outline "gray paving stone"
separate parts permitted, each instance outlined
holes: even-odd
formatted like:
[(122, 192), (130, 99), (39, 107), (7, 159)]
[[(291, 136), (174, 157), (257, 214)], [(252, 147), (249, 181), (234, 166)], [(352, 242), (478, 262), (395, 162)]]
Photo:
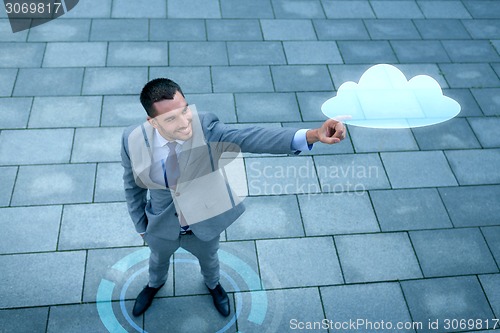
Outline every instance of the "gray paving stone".
[[(242, 307), (242, 311), (238, 319), (238, 327), (241, 332), (260, 333), (265, 329), (270, 332), (285, 332), (298, 329), (300, 323), (311, 322), (321, 322), (324, 318), (320, 296), (317, 288), (300, 288), (298, 289), (274, 290), (246, 293), (241, 293), (241, 302), (236, 296), (236, 305)], [(267, 301), (267, 311), (262, 323), (254, 317), (250, 316), (254, 308), (256, 302), (262, 298)], [(313, 332), (328, 332), (324, 329), (319, 328)], [(252, 304), (252, 307), (247, 305)]]
[(11, 93), (12, 94), (18, 71), (17, 69), (0, 69), (0, 96), (11, 96)]
[(445, 319), (471, 318), (476, 319), (481, 319), (494, 318), (492, 313), (479, 283), (475, 276), (465, 276), (463, 277), (458, 277), (405, 281), (401, 282), (403, 290), (413, 321), (419, 322), (423, 322), (423, 329), (418, 332), (434, 332), (437, 330), (427, 327), (429, 322), (439, 321), (439, 331), (450, 331), (444, 329)]
[(417, 150), (419, 149), (410, 129), (380, 129), (364, 128), (353, 126), (349, 126), (349, 132), (356, 152), (368, 152), (391, 151), (400, 151)]
[(499, 12), (500, 6), (496, 1), (489, 0), (491, 1), (469, 1), (464, 2), (468, 10), (471, 14), (473, 18), (500, 18)]
[(221, 65), (227, 65), (228, 61), (225, 43), (223, 42), (170, 42), (170, 65), (175, 66), (198, 66)]
[(19, 72), (13, 94), (15, 96), (57, 96), (78, 95), (80, 94), (83, 77), (83, 68), (21, 68)]
[(457, 41), (441, 41), (448, 54), (453, 62), (492, 62), (499, 61), (500, 59), (499, 55), (491, 45), (489, 41), (477, 40), (469, 40), (461, 41), (455, 40)]
[(296, 196), (277, 196), (269, 198), (270, 197), (249, 197), (245, 199), (246, 213), (226, 230), (228, 239), (229, 240), (262, 239), (269, 238), (296, 237), (303, 237), (304, 233), (297, 201)]
[[(233, 333), (237, 331), (234, 323), (223, 317), (219, 314), (213, 305), (212, 297), (208, 295), (202, 295), (200, 296), (192, 296), (165, 298), (155, 300), (145, 316), (144, 327), (145, 331), (150, 332), (164, 332), (177, 331), (181, 328), (189, 331), (204, 332), (214, 330), (223, 330)], [(230, 308), (234, 309), (233, 295), (229, 295), (230, 301)]]
[(297, 97), (299, 104), (301, 114), (303, 121), (322, 121), (326, 120), (326, 116), (322, 113), (320, 108), (323, 103), (336, 95), (332, 92), (301, 92), (297, 93)]
[(85, 42), (89, 40), (89, 36), (91, 24), (91, 19), (71, 19), (59, 18), (36, 27), (35, 29), (30, 29), (28, 36), (28, 41), (31, 42), (39, 41), (48, 42), (55, 41), (59, 42), (64, 41), (79, 42)]
[(251, 122), (268, 121), (272, 122), (289, 121), (295, 121), (300, 120), (300, 115), (295, 94), (291, 93), (253, 93), (251, 94), (235, 94), (236, 108), (239, 122)]
[(110, 127), (108, 128), (82, 128), (76, 129), (74, 141), (73, 152), (71, 159), (71, 163), (86, 162), (102, 162), (121, 161), (120, 151), (123, 128), (117, 127)]
[(497, 198), (500, 197), (500, 186), (469, 186), (467, 187), (443, 188), (439, 189), (444, 203), (455, 226), (459, 227), (472, 226), (481, 226), (494, 225), (498, 224), (498, 217), (500, 213), (500, 208), (497, 204)]
[[(500, 52), (500, 40), (493, 40), (491, 41), (490, 41), (493, 46), (496, 50), (498, 52)], [(496, 65), (498, 65), (497, 63)]]
[(64, 208), (58, 247), (59, 250), (66, 250), (92, 248), (99, 248), (125, 246), (142, 245), (142, 240), (133, 230), (133, 226), (130, 221), (125, 203), (94, 203), (96, 204), (72, 205), (66, 205)]
[(471, 38), (469, 34), (459, 19), (417, 19), (413, 21), (423, 39), (469, 39)]
[(488, 299), (491, 305), (493, 310), (497, 316), (500, 311), (500, 293), (498, 287), (500, 284), (500, 274), (493, 275), (485, 275), (479, 276), (480, 281), (484, 289)]
[(390, 45), (387, 41), (339, 41), (338, 45), (343, 58), (346, 64), (373, 63), (393, 63), (398, 61)]
[(438, 62), (440, 63), (451, 62), (445, 50), (439, 41), (390, 41), (400, 62), (409, 63), (423, 63)]
[(494, 226), (492, 227), (485, 227), (481, 228), (484, 236), (488, 244), (489, 248), (490, 249), (498, 264), (500, 263), (500, 227), (498, 226)]
[(146, 119), (147, 115), (141, 104), (137, 95), (131, 96), (104, 96), (103, 103), (101, 121), (101, 126), (126, 126), (143, 123)]
[(461, 110), (457, 117), (480, 116), (484, 115), (483, 114), (475, 99), (471, 93), (469, 89), (443, 89), (443, 94), (448, 97), (452, 98), (460, 104)]
[(415, 1), (374, 1), (370, 3), (375, 13), (378, 18), (404, 18), (408, 19), (423, 18), (423, 15)]
[(319, 192), (319, 186), (311, 157), (264, 157), (260, 158), (252, 158), (246, 159), (247, 178), (249, 195), (267, 195), (300, 194), (314, 193)]
[[(148, 282), (148, 262), (150, 251), (144, 247), (129, 247), (125, 248), (99, 249), (88, 249), (87, 268), (85, 272), (85, 281), (83, 297), (83, 302), (95, 302), (99, 287), (103, 279), (113, 283), (116, 286), (110, 296), (111, 300), (118, 300), (123, 299), (122, 292), (124, 292), (125, 299), (134, 300)], [(173, 269), (169, 269), (166, 285), (158, 292), (157, 297), (173, 296)], [(125, 291), (122, 291), (127, 282), (130, 283)], [(126, 264), (126, 267), (121, 268), (120, 264)], [(135, 274), (133, 280), (128, 280)]]
[(223, 18), (274, 18), (273, 9), (270, 0), (264, 0), (244, 1), (224, 0), (220, 0), (220, 4)]
[(0, 206), (8, 206), (10, 202), (11, 197), (17, 173), (17, 167), (0, 167), (0, 182), (2, 185), (0, 192)]
[(263, 39), (260, 25), (258, 20), (252, 20), (240, 19), (236, 20), (225, 19), (221, 20), (207, 20), (207, 32), (208, 40), (225, 41), (242, 41), (247, 40), (254, 41)]
[(294, 66), (272, 66), (271, 69), (276, 91), (282, 92), (307, 91), (329, 91), (333, 90), (333, 86), (330, 75), (326, 66), (324, 65), (298, 65)]
[(111, 15), (111, 8), (112, 0), (85, 0), (87, 1), (81, 2), (70, 11), (64, 14), (64, 18), (109, 18)]
[(283, 48), (282, 43), (278, 42), (228, 42), (227, 45), (229, 57), (229, 63), (232, 65), (273, 65), (286, 64), (286, 60)]
[(61, 43), (58, 42), (54, 43), (47, 43), (47, 47), (45, 53), (43, 61), (43, 67), (83, 67), (92, 66), (97, 67), (106, 65), (107, 43), (101, 42), (67, 42)]
[(13, 33), (9, 19), (0, 19), (0, 41), (5, 42), (25, 42), (27, 39), (27, 37), (29, 30), (22, 31), (15, 33)]
[(471, 185), (496, 184), (500, 182), (500, 174), (497, 167), (500, 162), (500, 149), (483, 149), (481, 150), (465, 150), (447, 151), (446, 156), (455, 175), (460, 185)]
[(4, 129), (13, 128), (25, 128), (28, 122), (28, 118), (30, 117), (30, 109), (32, 104), (33, 98), (0, 98), (0, 108), (2, 111), (2, 116), (0, 119), (0, 128)]
[(188, 103), (195, 105), (198, 112), (208, 112), (213, 113), (223, 122), (232, 123), (236, 122), (235, 104), (233, 94), (225, 93), (220, 94), (190, 94), (186, 96)]
[(383, 189), (390, 188), (390, 186), (378, 154), (347, 154), (349, 155), (314, 156), (315, 163), (319, 179), (321, 184), (322, 192), (339, 192), (362, 191), (372, 189)]
[(36, 97), (34, 100), (31, 113), (29, 119), (28, 127), (33, 128), (71, 127), (98, 126), (100, 121), (102, 98), (95, 96), (87, 96), (85, 97), (75, 96), (69, 97)]
[(83, 285), (83, 279), (85, 263), (85, 251), (75, 251), (73, 252), (61, 252), (0, 256), (0, 269), (4, 283), (0, 284), (0, 292), (3, 296), (0, 300), (0, 308), (7, 308), (76, 303), (80, 302)]
[(198, 19), (150, 19), (150, 29), (149, 36), (151, 41), (197, 41), (206, 40), (206, 32), (204, 20)]
[(283, 42), (288, 64), (335, 64), (344, 63), (335, 42), (331, 41), (293, 41), (289, 42)]
[(126, 0), (114, 0), (112, 6), (111, 17), (116, 18), (167, 18), (167, 5), (165, 1), (161, 0), (139, 0), (131, 2)]
[(53, 204), (88, 202), (92, 201), (95, 172), (95, 165), (91, 164), (66, 164), (62, 165), (20, 166), (11, 204), (14, 206), (24, 205)]
[(417, 39), (421, 39), (419, 34), (417, 30), (413, 24), (411, 20), (395, 19), (378, 19), (374, 20), (365, 20), (364, 22), (372, 39), (378, 39), (385, 40), (389, 39), (394, 40), (400, 40), (409, 39), (413, 40)]
[(411, 189), (409, 190), (370, 191), (370, 194), (382, 231), (396, 231), (441, 228), (453, 227), (443, 204), (436, 189)]
[(48, 307), (43, 308), (38, 308), (17, 309), (5, 310), (0, 310), (0, 326), (4, 332), (40, 332), (45, 331), (48, 317)]
[(167, 10), (168, 14), (168, 18), (201, 18), (212, 19), (221, 18), (220, 7), (218, 0), (172, 0), (168, 2), (168, 6)]
[(376, 232), (380, 231), (370, 200), (366, 192), (353, 194), (349, 193), (323, 194), (315, 195), (300, 195), (299, 200), (305, 231), (307, 236), (316, 235), (328, 235), (372, 232)]
[(467, 19), (471, 18), (471, 16), (465, 7), (462, 2), (454, 1), (418, 1), (418, 5), (421, 10), (426, 18), (433, 19), (431, 18), (440, 19), (450, 18), (463, 19)]
[(4, 254), (29, 252), (50, 251), (56, 251), (57, 245), (62, 208), (61, 206), (36, 206), (32, 207), (24, 207), (6, 208), (0, 209), (0, 225), (7, 236), (0, 246), (0, 253)]
[(482, 146), (486, 148), (491, 148), (500, 147), (500, 138), (497, 134), (497, 130), (500, 125), (500, 119), (493, 117), (482, 118), (478, 117), (475, 117), (467, 119), (475, 134)]
[(297, 19), (293, 20), (289, 19), (272, 20), (266, 19), (261, 19), (261, 25), (265, 41), (266, 40), (276, 40), (280, 41), (289, 40), (316, 40), (316, 34), (313, 27), (311, 20), (303, 20)]
[(422, 276), (419, 266), (407, 234), (403, 233), (389, 233), (385, 234), (372, 234), (340, 236), (335, 236), (335, 241), (346, 283), (383, 281), (398, 280), (417, 278), (421, 278)]
[[(356, 19), (344, 20), (340, 19), (336, 20), (323, 20), (314, 20), (313, 23), (319, 40), (365, 40), (370, 38), (364, 24), (362, 20), (354, 20)], [(340, 1), (335, 1), (334, 3), (340, 3)]]
[(5, 130), (0, 133), (0, 165), (34, 164), (53, 163), (65, 163), (69, 162), (73, 137), (73, 129), (45, 129), (41, 130)]
[(157, 66), (168, 65), (169, 61), (168, 52), (168, 44), (163, 42), (110, 42), (109, 44), (107, 62), (107, 66)]
[(470, 148), (479, 148), (481, 147), (465, 118), (454, 118), (445, 122), (431, 126), (427, 126), (418, 128), (413, 128), (412, 130), (415, 137), (421, 150), (457, 149)]
[(392, 188), (414, 188), (425, 187), (448, 186), (454, 186), (458, 185), (445, 157), (441, 151), (429, 151), (427, 152), (395, 152), (381, 153), (381, 157), (392, 186)]
[[(383, 321), (387, 323), (407, 322), (411, 322), (411, 318), (405, 302), (403, 294), (398, 283), (377, 283), (373, 284), (326, 287), (320, 289), (327, 318), (335, 318), (335, 323), (349, 323), (351, 320), (355, 322), (357, 318), (374, 323)], [(362, 325), (355, 330), (358, 332), (370, 331)], [(377, 329), (376, 332), (390, 332), (394, 330), (382, 329)], [(398, 330), (398, 332), (415, 332), (412, 330)]]
[[(132, 331), (137, 329), (129, 323), (122, 313), (121, 304), (117, 302), (111, 303), (104, 302), (98, 306), (108, 306), (114, 311), (111, 315), (98, 312), (98, 307), (96, 304), (82, 304), (55, 306), (51, 306), (47, 328), (47, 332), (54, 333), (78, 333), (86, 331), (99, 332), (105, 332), (114, 329), (118, 330), (125, 329)], [(124, 306), (131, 321), (133, 321), (136, 327), (142, 327), (142, 317), (136, 317), (131, 316), (134, 301), (125, 301)], [(114, 316), (118, 324), (114, 327), (109, 324), (111, 321), (108, 316)], [(104, 322), (108, 323), (108, 327), (104, 326)]]
[(174, 67), (170, 66), (168, 67), (151, 67), (149, 73), (150, 79), (161, 77), (166, 77), (171, 79), (180, 85), (184, 94), (193, 93), (212, 93), (212, 85), (210, 71), (210, 67)]
[(12, 68), (31, 67), (40, 67), (42, 60), (45, 48), (45, 43), (25, 43), (14, 42), (10, 43), (1, 43), (2, 53), (0, 53), (0, 67)]
[(123, 178), (122, 180), (123, 169), (120, 163), (99, 163), (97, 167), (96, 185), (95, 190), (94, 198), (94, 202), (124, 201), (125, 201), (124, 191), (123, 186)]
[(333, 1), (325, 0), (322, 1), (324, 9), (326, 14), (329, 19), (335, 19), (358, 18), (375, 18), (375, 16), (370, 5), (369, 1)]
[[(331, 237), (315, 237), (313, 238), (300, 238), (277, 240), (260, 240), (256, 242), (259, 262), (263, 285), (267, 288), (276, 288), (299, 287), (339, 284), (343, 283), (342, 275), (334, 245)], [(316, 261), (310, 258), (321, 258), (321, 265), (318, 265)]]
[(92, 26), (90, 34), (90, 41), (144, 41), (148, 40), (148, 19), (94, 19), (92, 22)]
[[(258, 268), (255, 244), (253, 241), (242, 241), (238, 242), (221, 242), (220, 246), (219, 255), (221, 277), (220, 282), (227, 292), (257, 290), (261, 290), (261, 284), (258, 275)], [(196, 295), (209, 294), (202, 277), (199, 264), (197, 258), (193, 255), (183, 250), (179, 250), (174, 254), (175, 260), (175, 296)]]
[(500, 100), (499, 96), (500, 90), (499, 88), (492, 88), (490, 89), (470, 89), (473, 95), (480, 107), (483, 113), (488, 116), (500, 115), (499, 106), (500, 108)]
[(138, 67), (116, 67), (112, 68), (86, 68), (85, 77), (83, 84), (83, 94), (88, 95), (115, 94), (139, 94), (147, 80), (148, 75), (146, 67), (142, 68)]
[[(492, 67), (499, 77), (500, 77), (500, 64), (494, 63), (490, 65), (492, 66)], [(497, 49), (498, 51), (498, 48)]]
[(499, 271), (482, 235), (478, 228), (471, 228), (469, 229), (456, 229), (413, 231), (409, 233), (421, 267), (425, 277), (449, 276), (474, 274), (493, 273)]
[(291, 1), (287, 0), (271, 0), (274, 10), (275, 17), (278, 19), (299, 18), (325, 18), (325, 16), (320, 0), (295, 0)]
[(499, 37), (500, 31), (500, 22), (497, 20), (463, 20), (462, 22), (467, 30), (474, 39), (495, 39)]
[(238, 66), (236, 67), (213, 67), (212, 72), (213, 88), (214, 92), (271, 92), (274, 90), (270, 71), (268, 66)]

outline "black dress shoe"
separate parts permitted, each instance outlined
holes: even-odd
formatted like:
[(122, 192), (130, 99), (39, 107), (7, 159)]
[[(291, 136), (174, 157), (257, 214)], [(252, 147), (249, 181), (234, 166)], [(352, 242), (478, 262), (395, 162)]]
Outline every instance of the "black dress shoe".
[(208, 288), (211, 295), (213, 299), (214, 304), (219, 313), (225, 317), (229, 316), (230, 312), (229, 298), (228, 298), (227, 294), (220, 284), (216, 284), (218, 285), (213, 289)]
[(138, 316), (145, 312), (148, 309), (152, 302), (157, 292), (162, 288), (164, 284), (163, 283), (160, 287), (156, 288), (149, 287), (148, 285), (141, 291), (137, 297), (133, 308), (133, 312), (132, 312), (134, 316)]

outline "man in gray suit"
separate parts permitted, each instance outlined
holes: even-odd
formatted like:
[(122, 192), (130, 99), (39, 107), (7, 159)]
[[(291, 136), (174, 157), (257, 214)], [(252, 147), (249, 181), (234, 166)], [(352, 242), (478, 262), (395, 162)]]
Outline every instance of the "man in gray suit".
[(149, 282), (137, 297), (132, 313), (137, 316), (145, 312), (151, 304), (155, 295), (166, 281), (170, 257), (180, 246), (198, 258), (205, 284), (213, 298), (216, 309), (224, 316), (228, 316), (230, 312), (228, 296), (219, 282), (219, 265), (218, 254), (220, 233), (235, 221), (244, 211), (244, 205), (228, 184), (222, 169), (221, 155), (227, 152), (246, 152), (280, 154), (299, 153), (303, 150), (312, 148), (312, 144), (318, 141), (329, 144), (339, 143), (345, 136), (345, 126), (340, 122), (329, 118), (320, 128), (309, 130), (304, 129), (280, 128), (267, 129), (258, 127), (239, 128), (221, 123), (212, 113), (200, 114), (187, 104), (180, 86), (168, 79), (160, 78), (148, 82), (141, 91), (140, 100), (147, 113), (147, 121), (140, 125), (127, 128), (123, 134), (121, 156), (124, 169), (124, 185), (128, 210), (137, 232), (144, 238), (151, 251), (149, 262)]

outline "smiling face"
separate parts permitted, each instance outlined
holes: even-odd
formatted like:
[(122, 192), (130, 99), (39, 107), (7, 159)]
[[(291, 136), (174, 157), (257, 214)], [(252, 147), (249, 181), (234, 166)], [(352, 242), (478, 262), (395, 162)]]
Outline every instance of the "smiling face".
[(157, 129), (161, 136), (170, 141), (178, 140), (185, 141), (192, 137), (192, 113), (185, 99), (180, 92), (176, 92), (172, 100), (168, 99), (162, 100), (154, 103), (153, 106), (156, 112), (156, 116), (154, 118), (148, 117), (147, 119), (154, 128)]

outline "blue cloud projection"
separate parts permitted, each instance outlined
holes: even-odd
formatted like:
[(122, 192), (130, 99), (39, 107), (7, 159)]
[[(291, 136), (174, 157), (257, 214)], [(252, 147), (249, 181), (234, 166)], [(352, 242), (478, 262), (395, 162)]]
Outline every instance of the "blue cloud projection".
[(402, 72), (394, 66), (385, 64), (379, 64), (368, 69), (361, 77), (358, 84), (350, 81), (342, 84), (339, 89), (336, 96), (326, 101), (321, 107), (322, 112), (329, 118), (342, 119), (346, 124), (363, 127), (392, 129), (399, 128), (409, 128), (427, 126), (437, 124), (453, 118), (459, 113), (461, 108), (458, 102), (443, 95), (441, 88), (437, 81), (428, 75), (418, 75), (408, 81)]

